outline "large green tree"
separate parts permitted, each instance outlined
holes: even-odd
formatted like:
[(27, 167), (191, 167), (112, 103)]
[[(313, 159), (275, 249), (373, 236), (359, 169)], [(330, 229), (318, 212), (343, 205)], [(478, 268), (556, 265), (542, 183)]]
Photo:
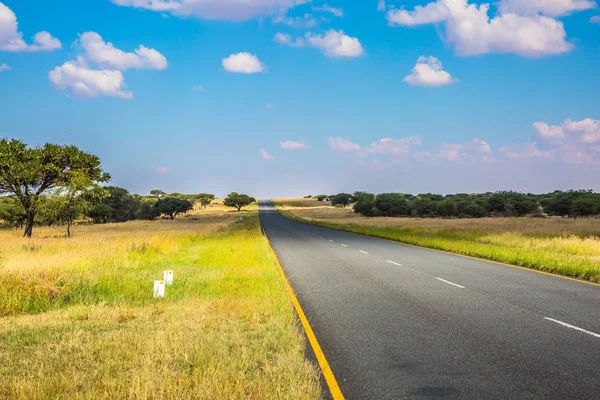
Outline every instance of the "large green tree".
[(256, 199), (245, 194), (239, 194), (236, 192), (231, 192), (225, 199), (223, 204), (228, 207), (236, 208), (238, 212), (244, 207), (256, 202)]
[(168, 215), (171, 219), (175, 219), (176, 216), (181, 213), (184, 213), (193, 209), (192, 203), (187, 200), (181, 199), (174, 197), (166, 197), (158, 200), (155, 206), (157, 211), (163, 214)]
[(48, 143), (40, 147), (29, 147), (24, 142), (13, 139), (0, 139), (0, 194), (13, 193), (24, 209), (26, 214), (24, 237), (31, 237), (38, 204), (41, 195), (48, 190), (68, 186), (76, 176), (85, 175), (90, 182), (98, 183), (110, 181), (110, 175), (103, 171), (98, 157), (83, 151), (74, 146), (66, 146)]

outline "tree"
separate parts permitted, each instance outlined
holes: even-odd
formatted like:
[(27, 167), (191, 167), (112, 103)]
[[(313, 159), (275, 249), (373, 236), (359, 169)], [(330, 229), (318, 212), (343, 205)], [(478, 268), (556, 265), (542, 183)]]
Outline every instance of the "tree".
[(142, 201), (140, 205), (136, 214), (136, 218), (152, 221), (159, 217), (161, 213), (157, 208), (157, 202), (153, 202), (148, 200)]
[(112, 211), (111, 207), (105, 204), (100, 203), (92, 206), (87, 212), (88, 217), (94, 220), (95, 223), (106, 223), (112, 215)]
[(202, 209), (206, 209), (208, 205), (210, 205), (213, 200), (215, 199), (215, 194), (201, 193), (197, 196), (198, 201), (200, 202), (201, 206)]
[(150, 191), (150, 195), (151, 195), (157, 198), (164, 197), (166, 194), (167, 193), (163, 191), (158, 189), (155, 189)]
[(382, 216), (383, 215), (392, 217), (397, 216), (405, 216), (410, 214), (410, 208), (408, 202), (404, 196), (404, 195), (396, 193), (384, 193), (376, 196), (375, 201), (375, 206)]
[(362, 192), (354, 192), (354, 198), (355, 202), (353, 208), (354, 212), (360, 214), (364, 216), (371, 217), (376, 216), (378, 211), (375, 206), (375, 195), (370, 193)]
[(318, 195), (314, 197), (320, 202), (324, 201), (327, 197), (327, 195), (326, 195), (320, 194), (322, 195)]
[(25, 225), (24, 237), (31, 237), (40, 196), (49, 189), (68, 186), (76, 175), (86, 176), (93, 183), (108, 182), (111, 176), (102, 170), (99, 158), (83, 151), (74, 146), (64, 146), (48, 143), (41, 147), (29, 147), (24, 143), (18, 140), (0, 139), (0, 194), (11, 193), (15, 195), (25, 211), (27, 217)]
[(340, 206), (345, 207), (349, 205), (353, 197), (351, 194), (345, 193), (340, 193), (338, 194), (330, 197), (331, 204), (334, 206)]
[(110, 186), (105, 188), (109, 193), (108, 197), (103, 199), (102, 203), (111, 207), (112, 211), (110, 220), (113, 222), (124, 222), (135, 219), (141, 203), (141, 201), (132, 196), (126, 189)]
[(158, 200), (155, 206), (157, 211), (162, 214), (168, 215), (172, 221), (176, 216), (181, 213), (184, 213), (193, 209), (192, 203), (186, 200), (181, 199), (173, 197), (168, 197)]
[(224, 205), (228, 207), (237, 208), (238, 212), (244, 207), (256, 202), (256, 199), (245, 194), (239, 194), (235, 192), (231, 192), (224, 201)]
[(596, 205), (592, 199), (590, 198), (581, 197), (573, 201), (572, 208), (572, 217), (588, 217), (597, 213)]
[(21, 204), (15, 201), (11, 201), (9, 202), (4, 202), (0, 203), (0, 220), (3, 220), (11, 226), (17, 228), (23, 226), (27, 218), (25, 211), (21, 205)]

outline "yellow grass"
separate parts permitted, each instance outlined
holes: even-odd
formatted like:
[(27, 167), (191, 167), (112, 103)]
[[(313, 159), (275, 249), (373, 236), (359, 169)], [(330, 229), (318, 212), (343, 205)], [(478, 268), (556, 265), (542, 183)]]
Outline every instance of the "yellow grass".
[(328, 206), (313, 199), (277, 199), (276, 203), (285, 215), (314, 224), (390, 239), (412, 244), (484, 258), (600, 282), (600, 221), (596, 219), (532, 218), (492, 218), (470, 219), (369, 218), (354, 214), (351, 208), (341, 208)]
[[(198, 398), (202, 399), (233, 398), (269, 399), (282, 398), (317, 399), (320, 395), (317, 369), (304, 358), (304, 339), (264, 238), (260, 233), (256, 206), (249, 212), (229, 212), (219, 206), (171, 221), (140, 222), (74, 227), (72, 240), (62, 238), (63, 228), (37, 228), (31, 241), (22, 239), (17, 231), (0, 231), (0, 398), (31, 399)], [(162, 278), (163, 269), (175, 270), (175, 283), (168, 287), (165, 299), (152, 299), (153, 280)]]

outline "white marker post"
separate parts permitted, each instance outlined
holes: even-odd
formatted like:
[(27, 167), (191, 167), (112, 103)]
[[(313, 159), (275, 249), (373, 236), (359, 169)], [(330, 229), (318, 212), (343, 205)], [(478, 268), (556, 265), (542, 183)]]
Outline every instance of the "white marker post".
[(165, 295), (165, 281), (163, 280), (161, 281), (154, 281), (154, 297), (156, 298), (158, 297), (163, 298)]
[(168, 286), (173, 284), (174, 275), (172, 270), (166, 270), (168, 271), (164, 271), (164, 280)]

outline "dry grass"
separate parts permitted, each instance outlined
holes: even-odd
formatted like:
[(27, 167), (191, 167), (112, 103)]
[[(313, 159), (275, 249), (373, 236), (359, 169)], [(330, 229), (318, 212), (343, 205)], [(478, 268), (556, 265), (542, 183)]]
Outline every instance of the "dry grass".
[[(34, 231), (35, 239), (24, 241), (16, 231), (0, 231), (0, 371), (0, 398), (30, 399), (63, 398), (101, 399), (116, 398), (201, 398), (249, 398), (260, 399), (291, 398), (314, 399), (320, 396), (317, 369), (304, 358), (304, 342), (288, 297), (281, 282), (266, 243), (260, 232), (256, 209), (243, 213), (228, 212), (217, 207), (172, 221), (139, 222), (75, 227), (71, 240), (60, 237), (63, 229), (45, 228)], [(165, 299), (152, 299), (153, 280), (161, 279), (164, 268), (175, 270), (175, 283), (167, 288)]]
[(597, 219), (527, 218), (438, 219), (400, 218), (368, 218), (354, 214), (351, 208), (344, 209), (325, 205), (312, 199), (277, 199), (276, 204), (289, 216), (323, 226), (386, 238), (417, 245), (500, 261), (600, 282), (600, 223)]

